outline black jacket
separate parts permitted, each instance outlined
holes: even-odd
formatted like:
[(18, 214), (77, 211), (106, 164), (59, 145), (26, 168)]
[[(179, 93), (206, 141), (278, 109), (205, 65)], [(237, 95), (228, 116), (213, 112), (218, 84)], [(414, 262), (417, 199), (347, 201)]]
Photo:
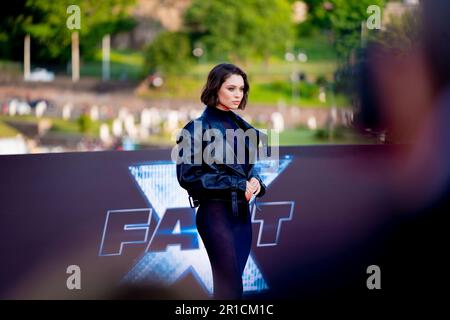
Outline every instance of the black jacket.
[[(201, 164), (194, 164), (194, 156), (202, 156), (205, 148), (212, 141), (203, 141), (203, 136), (206, 129), (217, 129), (221, 131), (223, 138), (225, 135), (225, 130), (220, 119), (217, 116), (212, 107), (207, 107), (199, 118), (192, 120), (183, 128), (189, 133), (191, 141), (188, 155), (182, 155), (182, 152), (177, 154), (186, 158), (186, 156), (191, 159), (191, 163), (185, 163), (188, 161), (182, 161), (176, 165), (177, 177), (180, 186), (187, 190), (194, 203), (191, 202), (191, 207), (198, 206), (198, 200), (213, 198), (218, 199), (228, 200), (232, 202), (233, 214), (237, 215), (237, 200), (241, 200), (245, 201), (246, 182), (254, 177), (260, 182), (261, 188), (260, 192), (256, 197), (262, 197), (266, 191), (266, 187), (254, 168), (254, 164), (250, 164), (247, 175), (240, 164), (226, 164), (224, 158), (209, 164), (202, 159)], [(267, 139), (263, 133), (255, 129), (248, 123), (239, 116), (231, 111), (229, 111), (239, 127), (245, 131), (249, 129), (255, 130), (257, 138), (256, 145), (246, 139), (246, 149), (256, 148), (252, 150), (257, 150), (260, 141), (264, 143)], [(201, 124), (202, 130), (197, 133), (194, 129), (194, 122), (198, 120), (197, 125)], [(177, 144), (179, 147), (184, 138), (181, 132), (177, 139)], [(230, 147), (225, 138), (223, 142), (226, 146)], [(202, 148), (194, 148), (194, 142)], [(225, 152), (222, 157), (225, 158)], [(183, 149), (183, 153), (187, 148)]]

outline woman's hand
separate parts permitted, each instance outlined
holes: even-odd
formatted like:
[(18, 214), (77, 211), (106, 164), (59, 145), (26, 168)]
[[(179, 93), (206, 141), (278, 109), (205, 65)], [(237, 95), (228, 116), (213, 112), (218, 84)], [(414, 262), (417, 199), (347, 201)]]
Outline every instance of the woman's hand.
[(246, 198), (248, 202), (254, 194), (257, 195), (260, 191), (261, 190), (261, 186), (259, 182), (256, 178), (252, 177), (248, 182), (247, 180), (247, 185), (245, 195)]

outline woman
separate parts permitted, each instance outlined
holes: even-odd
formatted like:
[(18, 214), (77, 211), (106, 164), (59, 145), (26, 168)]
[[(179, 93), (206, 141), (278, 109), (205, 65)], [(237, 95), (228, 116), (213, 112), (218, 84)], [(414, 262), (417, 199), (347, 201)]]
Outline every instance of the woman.
[[(242, 274), (251, 249), (252, 233), (249, 201), (254, 197), (264, 195), (266, 187), (254, 169), (254, 155), (257, 150), (259, 139), (262, 134), (232, 111), (246, 108), (249, 86), (246, 74), (237, 66), (230, 64), (219, 64), (211, 70), (201, 96), (201, 101), (207, 106), (200, 118), (188, 123), (177, 140), (177, 145), (188, 142), (188, 151), (183, 150), (183, 161), (177, 163), (177, 177), (181, 186), (188, 191), (192, 207), (199, 205), (196, 218), (197, 228), (207, 251), (212, 268), (214, 288), (214, 298), (219, 299), (240, 299), (243, 291)], [(214, 152), (206, 152), (213, 142), (218, 146)], [(240, 133), (244, 132), (257, 139), (247, 139)], [(217, 138), (222, 139), (222, 144), (217, 144)], [(236, 134), (230, 138), (229, 132)], [(210, 159), (206, 159), (208, 154), (212, 155)], [(245, 157), (240, 152), (243, 148)], [(209, 136), (211, 144), (207, 144)]]

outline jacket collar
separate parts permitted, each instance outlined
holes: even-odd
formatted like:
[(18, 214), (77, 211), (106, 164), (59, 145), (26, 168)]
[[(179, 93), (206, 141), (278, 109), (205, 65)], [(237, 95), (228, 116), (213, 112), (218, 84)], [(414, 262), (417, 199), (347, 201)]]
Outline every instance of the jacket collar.
[[(214, 121), (214, 127), (219, 129), (225, 137), (225, 128), (223, 127), (221, 119), (218, 117), (217, 112), (212, 108), (214, 107), (206, 107), (202, 115), (211, 125)], [(256, 129), (250, 124), (237, 114), (232, 111), (227, 111), (231, 113), (231, 117), (235, 119), (239, 127), (245, 131), (249, 129), (257, 130), (256, 131), (258, 137), (262, 135), (263, 135), (263, 133)]]
[[(206, 107), (202, 115), (203, 118), (209, 123), (211, 127), (219, 129), (224, 137), (226, 136), (226, 132), (221, 120), (219, 117), (217, 112), (210, 107), (206, 106)], [(252, 129), (256, 130), (247, 122), (235, 113), (232, 111), (227, 111), (231, 113), (230, 115), (237, 123), (239, 127), (245, 131), (248, 129)], [(233, 164), (225, 164), (242, 175), (246, 176), (240, 164), (235, 163)], [(227, 152), (234, 152), (234, 150), (224, 138), (226, 144), (225, 147)], [(248, 139), (245, 139), (246, 148), (249, 149), (249, 144)], [(257, 129), (257, 135), (261, 134)], [(236, 163), (236, 155), (234, 155), (234, 159)]]

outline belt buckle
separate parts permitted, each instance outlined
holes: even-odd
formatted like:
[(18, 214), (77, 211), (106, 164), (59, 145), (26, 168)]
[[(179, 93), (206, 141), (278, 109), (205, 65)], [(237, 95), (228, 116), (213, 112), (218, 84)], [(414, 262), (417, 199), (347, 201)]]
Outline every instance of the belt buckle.
[(191, 196), (189, 196), (189, 203), (191, 208), (194, 208), (199, 206), (199, 204), (200, 204), (198, 199), (195, 199)]

